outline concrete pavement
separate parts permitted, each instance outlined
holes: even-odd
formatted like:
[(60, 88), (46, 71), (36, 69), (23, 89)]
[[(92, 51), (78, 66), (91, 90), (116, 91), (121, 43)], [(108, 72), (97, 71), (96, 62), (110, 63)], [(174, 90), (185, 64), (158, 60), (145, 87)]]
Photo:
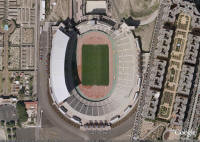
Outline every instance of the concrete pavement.
[(4, 35), (4, 51), (3, 64), (3, 68), (4, 66), (3, 71), (3, 76), (4, 80), (3, 87), (3, 93), (6, 97), (8, 94), (8, 77), (9, 79), (8, 75), (9, 77), (8, 66), (8, 35), (6, 32)]
[(4, 50), (3, 61), (3, 74), (2, 78), (4, 79), (3, 85), (2, 89), (3, 87), (3, 95), (7, 96), (10, 95), (8, 92), (9, 77), (8, 64), (9, 47), (9, 35), (14, 31), (16, 26), (14, 22), (15, 21), (9, 21), (5, 19), (1, 19), (3, 20), (0, 20), (0, 25), (2, 25), (4, 20), (5, 20), (8, 26), (9, 27), (7, 31), (4, 29), (3, 28), (5, 27), (0, 27), (0, 33), (4, 34), (3, 43)]
[[(50, 104), (48, 91), (49, 87), (48, 84), (49, 74), (47, 70), (48, 68), (48, 59), (49, 49), (50, 45), (48, 44), (52, 41), (50, 40), (49, 39), (49, 31), (46, 31), (41, 33), (41, 35), (47, 37), (47, 43), (46, 45), (46, 40), (40, 40), (40, 48), (42, 48), (42, 53), (43, 59), (39, 62), (38, 63), (38, 76), (37, 74), (38, 82), (37, 86), (38, 90), (38, 97), (39, 109), (42, 109), (44, 114), (45, 114), (49, 121), (56, 127), (60, 129), (60, 130), (64, 133), (60, 135), (66, 135), (66, 139), (67, 139), (67, 135), (72, 136), (74, 136), (74, 139), (77, 140), (89, 140), (89, 139), (88, 135), (76, 128), (67, 123), (61, 118), (58, 115), (55, 111), (52, 106), (54, 104)], [(36, 133), (40, 131), (41, 130), (37, 130), (37, 132)], [(40, 37), (43, 39), (44, 39), (44, 37)], [(49, 29), (48, 27), (47, 30)], [(38, 129), (40, 128), (36, 128)]]
[(141, 128), (142, 121), (143, 119), (142, 114), (143, 108), (145, 101), (145, 96), (147, 93), (148, 86), (150, 78), (150, 76), (149, 76), (153, 62), (154, 56), (154, 51), (157, 44), (157, 39), (159, 32), (159, 30), (161, 26), (162, 21), (160, 20), (162, 19), (163, 7), (162, 1), (160, 2), (159, 11), (160, 9), (158, 17), (156, 20), (156, 23), (154, 28), (154, 32), (152, 38), (150, 53), (151, 54), (150, 59), (148, 64), (146, 73), (144, 74), (143, 79), (140, 95), (139, 101), (139, 105), (136, 114), (135, 121), (132, 134), (132, 140), (139, 139)]

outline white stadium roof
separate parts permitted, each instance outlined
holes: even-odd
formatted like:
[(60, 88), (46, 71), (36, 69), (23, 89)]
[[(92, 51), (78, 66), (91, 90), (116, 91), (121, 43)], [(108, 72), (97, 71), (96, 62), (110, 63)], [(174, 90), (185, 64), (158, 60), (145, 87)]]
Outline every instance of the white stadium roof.
[(65, 55), (67, 46), (69, 39), (69, 37), (61, 31), (59, 30), (57, 30), (53, 37), (52, 44), (50, 68), (50, 81), (52, 92), (53, 97), (58, 105), (60, 103), (62, 102), (67, 98), (71, 95), (70, 94), (67, 89), (65, 81)]

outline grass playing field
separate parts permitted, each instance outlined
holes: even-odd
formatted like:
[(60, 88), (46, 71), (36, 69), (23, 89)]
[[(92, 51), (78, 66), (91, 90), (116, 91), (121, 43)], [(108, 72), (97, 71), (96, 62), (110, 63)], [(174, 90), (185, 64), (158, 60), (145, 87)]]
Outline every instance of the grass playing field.
[(85, 85), (94, 85), (105, 86), (109, 84), (109, 50), (108, 45), (83, 45), (82, 50), (82, 84)]

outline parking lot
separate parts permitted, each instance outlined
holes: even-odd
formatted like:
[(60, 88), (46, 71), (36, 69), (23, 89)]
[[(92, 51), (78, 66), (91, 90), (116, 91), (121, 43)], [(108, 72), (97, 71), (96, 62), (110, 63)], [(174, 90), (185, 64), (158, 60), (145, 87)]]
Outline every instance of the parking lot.
[(14, 106), (8, 105), (0, 105), (0, 120), (10, 121), (13, 120), (17, 120), (16, 108)]

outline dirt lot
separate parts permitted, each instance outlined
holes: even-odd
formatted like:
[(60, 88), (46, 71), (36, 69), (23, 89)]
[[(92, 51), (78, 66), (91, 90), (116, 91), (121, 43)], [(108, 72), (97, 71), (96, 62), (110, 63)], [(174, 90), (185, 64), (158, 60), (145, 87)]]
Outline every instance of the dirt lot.
[(42, 119), (42, 128), (39, 129), (39, 139), (45, 141), (51, 140), (55, 140), (56, 139), (58, 141), (68, 142), (81, 141), (81, 139), (82, 138), (78, 137), (70, 132), (67, 132), (63, 131), (54, 125), (47, 117), (44, 111)]
[(123, 133), (123, 134), (119, 136), (114, 138), (113, 141), (114, 142), (129, 142), (132, 135), (132, 129), (131, 129), (125, 133)]
[(132, 16), (137, 18), (140, 17), (148, 16), (149, 15), (157, 9), (159, 5), (159, 0), (113, 0), (113, 16), (116, 17), (127, 17)]
[(61, 19), (65, 20), (69, 15), (69, 4), (70, 0), (50, 0), (49, 7), (50, 5), (50, 8), (49, 13), (50, 13), (47, 17), (47, 21), (57, 21)]
[(142, 44), (142, 47), (143, 51), (147, 51), (148, 52), (150, 48), (152, 37), (154, 28), (155, 22), (149, 24), (148, 25), (140, 26), (139, 27), (134, 30), (136, 31), (134, 31), (136, 36), (140, 36)]

